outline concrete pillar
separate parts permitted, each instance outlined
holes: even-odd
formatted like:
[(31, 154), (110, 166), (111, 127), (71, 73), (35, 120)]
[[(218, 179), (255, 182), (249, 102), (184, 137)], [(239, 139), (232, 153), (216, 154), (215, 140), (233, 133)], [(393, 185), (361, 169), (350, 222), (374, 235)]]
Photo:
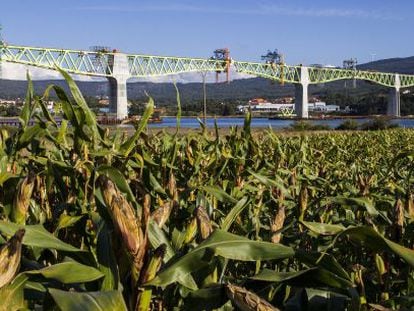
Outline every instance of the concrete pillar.
[(401, 86), (400, 82), (400, 78), (398, 74), (396, 74), (395, 77), (395, 83), (394, 87), (390, 90), (388, 98), (387, 112), (387, 116), (398, 117), (400, 117), (400, 86)]
[(110, 99), (111, 111), (116, 112), (116, 118), (119, 120), (125, 119), (128, 115), (127, 96), (127, 80), (129, 77), (128, 60), (126, 54), (119, 53), (115, 53), (114, 56), (112, 71), (112, 77), (108, 78), (110, 85)]
[(295, 109), (296, 115), (298, 118), (302, 118), (306, 119), (309, 117), (308, 110), (308, 93), (309, 79), (308, 68), (306, 67), (301, 67), (300, 70), (300, 83), (295, 85)]

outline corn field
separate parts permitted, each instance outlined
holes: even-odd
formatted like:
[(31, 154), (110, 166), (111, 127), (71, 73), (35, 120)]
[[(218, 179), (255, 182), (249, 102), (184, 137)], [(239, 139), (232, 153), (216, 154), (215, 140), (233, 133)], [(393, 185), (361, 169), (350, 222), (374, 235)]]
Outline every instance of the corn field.
[[(248, 114), (243, 128), (232, 128), (227, 134), (220, 134), (217, 128), (211, 134), (201, 125), (199, 131), (179, 135), (180, 105), (178, 111), (176, 133), (148, 134), (146, 127), (153, 108), (152, 100), (132, 135), (126, 135), (120, 130), (113, 132), (99, 126), (75, 84), (66, 73), (62, 72), (70, 86), (70, 96), (57, 86), (49, 86), (42, 96), (34, 96), (30, 80), (25, 104), (20, 117), (21, 126), (14, 132), (0, 130), (0, 310), (334, 310), (412, 310), (414, 306), (414, 131), (404, 129), (373, 132), (336, 133), (287, 137), (279, 136), (270, 130), (252, 135)], [(57, 95), (64, 121), (58, 125), (48, 112), (45, 105), (51, 92)]]

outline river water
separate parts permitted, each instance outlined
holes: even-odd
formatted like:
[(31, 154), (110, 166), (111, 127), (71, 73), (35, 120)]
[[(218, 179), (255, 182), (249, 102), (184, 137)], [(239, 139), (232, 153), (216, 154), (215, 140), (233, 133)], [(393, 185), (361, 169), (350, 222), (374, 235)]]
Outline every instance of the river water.
[[(260, 128), (270, 128), (277, 129), (290, 128), (288, 127), (296, 121), (294, 120), (272, 120), (265, 118), (252, 118), (251, 127)], [(226, 128), (234, 126), (242, 127), (244, 123), (244, 117), (236, 118), (225, 118), (207, 118), (207, 127), (214, 127), (214, 122), (216, 121), (219, 128)], [(176, 117), (163, 117), (162, 122), (160, 123), (152, 123), (148, 126), (152, 128), (176, 127)], [(333, 119), (325, 120), (309, 120), (308, 122), (315, 124), (320, 124), (329, 126), (331, 128), (336, 128), (346, 120), (344, 119)], [(199, 128), (200, 124), (196, 117), (181, 117), (181, 128)], [(403, 128), (414, 128), (414, 119), (394, 119), (390, 121), (397, 124)], [(360, 124), (368, 122), (372, 119), (366, 118), (359, 119), (353, 119)]]

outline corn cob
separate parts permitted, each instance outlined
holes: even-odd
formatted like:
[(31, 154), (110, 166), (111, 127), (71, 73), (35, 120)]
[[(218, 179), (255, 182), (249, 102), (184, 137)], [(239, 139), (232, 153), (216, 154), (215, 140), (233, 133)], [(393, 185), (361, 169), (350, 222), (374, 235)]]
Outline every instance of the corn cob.
[(203, 240), (207, 238), (212, 232), (213, 230), (210, 219), (207, 213), (204, 208), (205, 207), (199, 206), (198, 206), (195, 211), (196, 218), (197, 220), (197, 224)]
[(15, 198), (14, 196), (13, 208), (11, 212), (11, 217), (12, 221), (18, 224), (25, 224), (28, 210), (33, 191), (34, 186), (35, 176), (30, 174), (19, 182), (17, 192)]
[(307, 209), (308, 201), (308, 190), (306, 185), (305, 184), (300, 188), (299, 197), (299, 209), (300, 213), (299, 216), (299, 220), (303, 221)]
[(151, 216), (161, 229), (164, 225), (168, 219), (171, 213), (172, 208), (174, 204), (174, 202), (173, 201), (169, 201), (164, 203), (153, 212)]
[(278, 231), (283, 228), (284, 223), (286, 215), (285, 215), (284, 196), (282, 192), (278, 189), (276, 189), (272, 192), (274, 192), (278, 199), (277, 203), (278, 205), (278, 209), (276, 214), (274, 218), (271, 223), (271, 229), (272, 235), (271, 239), (273, 243), (279, 243), (281, 239), (281, 235)]
[[(161, 266), (164, 255), (165, 257), (166, 248), (166, 244), (161, 244), (154, 252), (146, 269), (143, 275), (141, 283), (144, 284), (149, 281), (153, 279), (159, 270)], [(137, 302), (136, 310), (141, 311), (149, 311), (150, 305), (152, 294), (152, 288), (147, 288), (140, 294), (139, 294)]]
[(133, 280), (137, 281), (143, 265), (143, 261), (146, 250), (146, 239), (142, 230), (140, 222), (135, 214), (134, 210), (110, 179), (102, 176), (100, 178), (104, 200), (109, 210), (115, 228), (119, 235), (120, 235), (124, 245), (132, 258), (133, 264)]
[(168, 191), (170, 196), (174, 201), (178, 201), (178, 193), (176, 184), (176, 180), (174, 175), (171, 171), (168, 185)]
[(9, 239), (6, 244), (2, 245), (0, 249), (0, 288), (1, 288), (11, 282), (19, 268), (20, 264), (21, 255), (22, 241), (25, 231), (24, 229), (19, 229), (14, 236)]
[(196, 217), (193, 217), (191, 221), (187, 226), (185, 235), (184, 242), (186, 244), (190, 243), (195, 237), (197, 233), (197, 221)]
[(229, 284), (226, 287), (226, 291), (227, 295), (236, 306), (242, 311), (278, 311), (279, 309), (273, 306), (268, 302), (255, 294), (241, 287)]

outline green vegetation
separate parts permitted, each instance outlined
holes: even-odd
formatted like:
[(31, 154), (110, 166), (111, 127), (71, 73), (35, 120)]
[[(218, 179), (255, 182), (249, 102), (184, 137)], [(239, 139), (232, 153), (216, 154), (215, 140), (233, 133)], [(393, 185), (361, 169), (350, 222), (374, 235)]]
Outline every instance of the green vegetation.
[(394, 124), (390, 122), (390, 119), (382, 117), (378, 118), (375, 118), (361, 125), (361, 129), (364, 130), (383, 130), (387, 129), (396, 128), (400, 126), (398, 124)]
[(358, 122), (352, 119), (347, 119), (349, 120), (346, 120), (342, 123), (335, 129), (339, 130), (357, 130), (359, 129), (359, 125)]
[[(295, 137), (280, 137), (271, 131), (252, 135), (248, 115), (242, 130), (234, 128), (222, 136), (208, 134), (205, 128), (183, 135), (177, 135), (181, 110), (178, 105), (177, 133), (169, 134), (163, 132), (149, 137), (145, 129), (153, 108), (152, 99), (134, 133), (128, 136), (119, 131), (113, 134), (97, 125), (94, 116), (73, 81), (62, 71), (69, 84), (71, 98), (59, 86), (50, 86), (41, 97), (34, 97), (31, 85), (20, 117), (21, 127), (14, 133), (0, 131), (0, 258), (0, 298), (6, 309), (83, 310), (230, 310), (237, 307), (241, 310), (385, 310), (382, 306), (407, 310), (414, 306), (414, 225), (414, 143), (414, 132), (410, 130), (393, 130), (372, 132), (336, 133)], [(63, 111), (64, 120), (59, 126), (48, 113), (45, 104), (52, 89), (56, 94)], [(33, 126), (28, 125), (30, 119), (37, 120)]]
[(318, 124), (312, 124), (312, 123), (308, 121), (300, 120), (301, 121), (296, 121), (289, 126), (289, 129), (295, 131), (319, 131), (330, 130), (330, 128), (328, 125)]
[(391, 119), (387, 117), (378, 117), (371, 120), (361, 124), (358, 124), (358, 122), (352, 119), (346, 120), (342, 123), (335, 129), (340, 130), (363, 130), (368, 131), (379, 130), (394, 129), (399, 127), (399, 125), (395, 123), (391, 123), (392, 119)]

